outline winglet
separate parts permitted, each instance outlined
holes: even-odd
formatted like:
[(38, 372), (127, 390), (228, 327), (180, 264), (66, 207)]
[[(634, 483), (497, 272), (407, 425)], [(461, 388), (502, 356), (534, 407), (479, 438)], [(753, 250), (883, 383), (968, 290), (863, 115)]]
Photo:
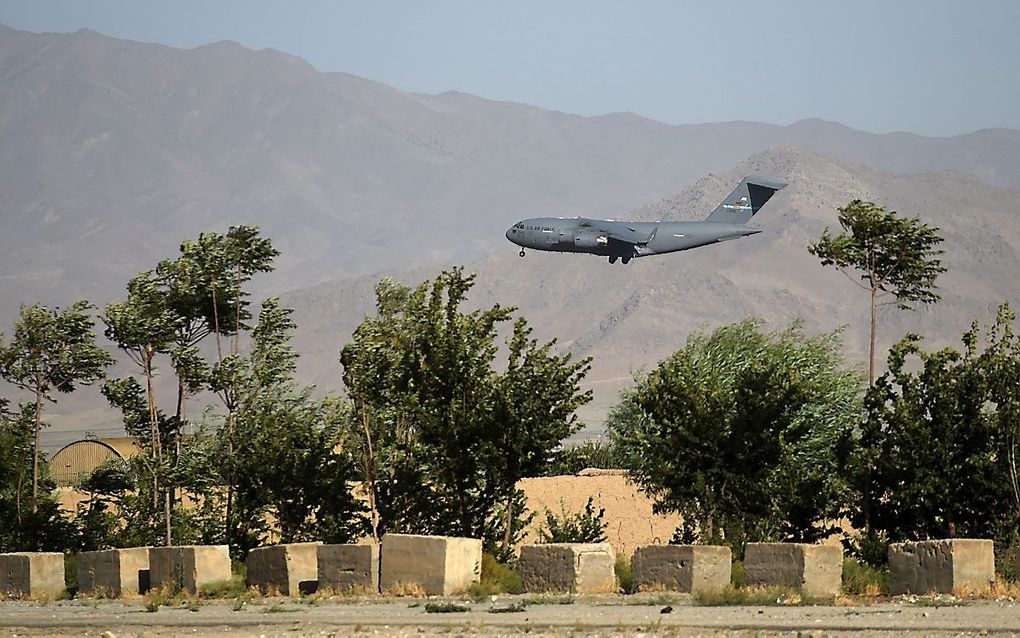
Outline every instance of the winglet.
[(711, 222), (721, 222), (735, 224), (746, 224), (775, 193), (788, 184), (771, 178), (755, 176), (747, 176), (740, 183), (705, 220)]

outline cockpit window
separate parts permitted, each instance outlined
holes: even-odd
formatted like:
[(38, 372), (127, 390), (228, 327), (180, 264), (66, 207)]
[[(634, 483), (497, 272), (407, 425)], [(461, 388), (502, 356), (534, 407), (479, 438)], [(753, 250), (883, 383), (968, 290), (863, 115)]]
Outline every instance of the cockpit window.
[(524, 228), (524, 224), (522, 223), (518, 223), (515, 227), (519, 229), (523, 229)]

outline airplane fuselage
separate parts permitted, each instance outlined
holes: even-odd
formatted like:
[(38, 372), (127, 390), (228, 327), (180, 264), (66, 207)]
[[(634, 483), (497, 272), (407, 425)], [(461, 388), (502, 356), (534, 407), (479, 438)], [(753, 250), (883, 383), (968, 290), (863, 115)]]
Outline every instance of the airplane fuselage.
[(647, 238), (647, 242), (635, 244), (613, 240), (609, 233), (598, 226), (599, 220), (590, 220), (588, 226), (579, 225), (578, 219), (544, 217), (522, 220), (506, 231), (506, 235), (509, 240), (523, 249), (590, 254), (628, 259), (635, 257), (676, 252), (758, 233), (762, 231), (745, 225), (703, 221), (673, 222), (631, 222), (613, 221), (612, 224), (622, 224)]
[(746, 225), (777, 191), (785, 187), (786, 183), (768, 177), (746, 176), (737, 186), (704, 220), (677, 222), (647, 222), (591, 219), (582, 217), (571, 218), (545, 217), (525, 219), (506, 231), (507, 239), (521, 247), (520, 256), (525, 257), (525, 249), (574, 253), (585, 253), (608, 257), (611, 264), (619, 259), (626, 264), (633, 258), (677, 252), (755, 234), (762, 231)]

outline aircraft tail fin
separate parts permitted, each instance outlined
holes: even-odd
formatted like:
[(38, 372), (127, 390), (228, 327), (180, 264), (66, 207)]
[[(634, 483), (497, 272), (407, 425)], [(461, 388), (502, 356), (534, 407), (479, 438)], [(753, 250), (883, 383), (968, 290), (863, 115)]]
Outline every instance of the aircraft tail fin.
[(747, 176), (740, 183), (705, 220), (711, 222), (721, 222), (735, 224), (746, 224), (771, 197), (779, 190), (783, 188), (788, 184), (769, 178), (753, 176)]

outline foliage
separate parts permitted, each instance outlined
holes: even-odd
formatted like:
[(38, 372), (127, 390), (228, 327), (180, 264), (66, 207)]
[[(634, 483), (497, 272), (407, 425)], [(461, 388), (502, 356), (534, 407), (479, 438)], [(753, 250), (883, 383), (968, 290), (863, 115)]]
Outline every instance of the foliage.
[[(55, 402), (54, 393), (70, 393), (80, 385), (88, 385), (102, 378), (106, 367), (112, 363), (111, 356), (97, 345), (93, 331), (94, 323), (90, 313), (94, 306), (84, 301), (79, 301), (64, 310), (48, 308), (40, 305), (22, 306), (15, 324), (13, 339), (6, 346), (0, 336), (0, 377), (15, 386), (33, 394), (35, 399), (33, 425), (31, 500), (33, 513), (39, 509), (40, 460), (39, 441), (43, 420), (43, 405), (45, 401)], [(16, 516), (21, 520), (21, 500), (16, 502)]]
[(841, 452), (849, 443), (852, 426), (859, 420), (860, 404), (857, 374), (841, 369), (838, 332), (811, 337), (803, 333), (798, 323), (781, 332), (764, 334), (754, 320), (719, 328), (710, 335), (692, 334), (684, 348), (659, 364), (650, 374), (639, 376), (634, 387), (624, 393), (619, 411), (632, 417), (609, 422), (610, 434), (622, 454), (634, 480), (654, 497), (657, 512), (679, 512), (686, 522), (673, 541), (727, 543), (740, 556), (747, 541), (813, 541), (831, 532), (825, 521), (836, 518), (845, 503), (847, 488), (841, 465)]
[(796, 589), (777, 587), (751, 588), (737, 588), (731, 586), (718, 590), (712, 590), (698, 589), (692, 595), (692, 602), (698, 606), (806, 606), (815, 605), (818, 601), (811, 596)]
[(346, 388), (352, 404), (350, 431), (354, 434), (370, 509), (373, 537), (387, 531), (483, 537), (487, 551), (507, 553), (522, 531), (523, 500), (515, 485), (520, 478), (538, 473), (561, 440), (579, 427), (573, 410), (590, 399), (590, 392), (580, 392), (579, 383), (588, 369), (588, 361), (552, 354), (555, 341), (538, 345), (524, 319), (516, 320), (509, 340), (506, 372), (495, 372), (497, 329), (512, 318), (512, 309), (499, 306), (470, 312), (461, 310), (474, 279), (458, 267), (412, 289), (384, 278), (376, 288), (377, 314), (364, 320), (340, 355)]
[[(943, 251), (937, 247), (943, 242), (937, 228), (926, 226), (917, 218), (903, 219), (894, 211), (888, 211), (872, 202), (856, 199), (839, 209), (838, 221), (844, 232), (833, 236), (827, 227), (818, 242), (808, 247), (809, 252), (821, 259), (822, 265), (833, 265), (870, 294), (870, 313), (869, 384), (873, 383), (876, 333), (876, 312), (879, 305), (893, 304), (902, 309), (910, 309), (914, 303), (928, 304), (937, 302), (940, 296), (934, 292), (936, 278), (945, 270), (938, 257)], [(858, 271), (857, 279), (850, 275), (850, 270)]]
[(291, 310), (280, 308), (275, 298), (265, 301), (252, 337), (250, 356), (231, 355), (213, 369), (214, 387), (229, 389), (235, 401), (233, 430), (221, 430), (220, 449), (233, 448), (233, 454), (227, 457), (227, 471), (235, 484), (233, 551), (242, 558), (250, 548), (266, 543), (265, 516), (270, 513), (275, 520), (282, 543), (319, 540), (331, 543), (349, 543), (365, 532), (360, 512), (362, 508), (346, 486), (356, 478), (357, 467), (345, 446), (348, 436), (345, 428), (350, 422), (345, 404), (328, 399), (318, 401), (311, 399), (309, 390), (297, 390), (291, 381), (297, 356), (290, 345)]
[(471, 612), (471, 606), (453, 602), (429, 602), (424, 605), (424, 609), (426, 613), (450, 613)]
[(888, 595), (889, 591), (889, 575), (888, 568), (879, 568), (860, 562), (853, 558), (847, 558), (843, 560), (842, 571), (842, 589), (846, 594), (871, 596)]
[(627, 556), (622, 555), (617, 557), (614, 566), (614, 571), (616, 578), (618, 584), (623, 593), (632, 593), (633, 587), (633, 579), (631, 567), (631, 563)]
[(605, 509), (600, 507), (596, 514), (593, 502), (593, 497), (589, 497), (583, 511), (572, 513), (567, 511), (565, 504), (561, 501), (561, 511), (559, 515), (555, 514), (550, 510), (546, 509), (545, 514), (545, 524), (537, 530), (541, 543), (598, 543), (606, 541), (605, 531), (607, 523), (604, 519), (605, 515)]
[(558, 453), (553, 461), (547, 465), (542, 474), (548, 476), (575, 475), (582, 470), (589, 468), (612, 469), (619, 469), (623, 468), (624, 459), (612, 441), (586, 441), (577, 445), (565, 447)]
[(483, 585), (490, 585), (491, 594), (499, 593), (518, 594), (523, 593), (523, 582), (520, 573), (511, 566), (501, 562), (492, 554), (484, 553), (482, 559), (480, 582)]
[(852, 523), (886, 533), (890, 541), (961, 537), (992, 538), (1001, 549), (1016, 544), (1020, 530), (1020, 496), (1016, 483), (1020, 401), (1020, 339), (1013, 332), (1014, 314), (1004, 305), (980, 350), (982, 329), (975, 323), (963, 336), (963, 352), (948, 347), (931, 353), (921, 349), (917, 335), (908, 335), (889, 351), (889, 371), (877, 380), (866, 397), (867, 418), (860, 434), (859, 451), (852, 457), (858, 506), (852, 511)]

